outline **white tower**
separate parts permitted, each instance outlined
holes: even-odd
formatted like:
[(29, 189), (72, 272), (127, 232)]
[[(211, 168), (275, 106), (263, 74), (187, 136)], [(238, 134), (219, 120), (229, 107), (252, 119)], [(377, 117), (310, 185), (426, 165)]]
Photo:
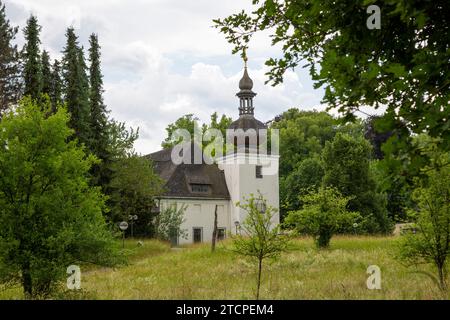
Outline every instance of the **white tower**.
[[(230, 224), (233, 226), (241, 223), (245, 218), (246, 212), (240, 208), (236, 206), (236, 202), (243, 202), (253, 193), (256, 197), (259, 192), (263, 195), (269, 205), (277, 210), (273, 220), (274, 226), (279, 224), (279, 177), (278, 173), (279, 161), (279, 155), (268, 155), (265, 147), (267, 139), (267, 129), (266, 125), (254, 117), (254, 111), (253, 98), (257, 95), (252, 90), (253, 86), (253, 82), (248, 74), (247, 67), (247, 63), (245, 63), (244, 75), (239, 83), (240, 90), (237, 94), (240, 100), (239, 113), (239, 119), (232, 123), (227, 134), (227, 141), (232, 143), (235, 148), (219, 161), (219, 168), (223, 170), (231, 199), (231, 219)], [(235, 233), (236, 229), (231, 232)]]

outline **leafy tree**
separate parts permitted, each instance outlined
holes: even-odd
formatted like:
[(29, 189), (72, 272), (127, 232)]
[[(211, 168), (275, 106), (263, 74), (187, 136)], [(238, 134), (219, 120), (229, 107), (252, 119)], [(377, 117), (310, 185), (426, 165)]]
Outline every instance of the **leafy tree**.
[[(244, 199), (246, 203), (237, 203), (237, 205), (246, 212), (246, 217), (240, 227), (241, 233), (233, 237), (234, 252), (236, 253), (256, 260), (258, 264), (258, 270), (256, 294), (256, 298), (258, 301), (260, 294), (261, 279), (264, 260), (269, 258), (276, 259), (284, 251), (286, 251), (289, 243), (288, 237), (280, 234), (280, 226), (273, 226), (273, 220), (276, 209), (268, 205), (266, 200), (260, 193), (256, 198), (252, 193), (248, 199)], [(261, 211), (262, 206), (266, 209)]]
[(108, 124), (107, 111), (103, 99), (103, 77), (101, 72), (100, 51), (100, 47), (97, 35), (93, 34), (90, 37), (89, 59), (90, 63), (89, 75), (90, 85), (90, 119), (91, 141), (91, 151), (103, 162), (98, 165), (93, 167), (93, 174), (96, 185), (105, 186), (109, 183), (111, 178), (110, 163), (112, 160), (111, 155), (108, 151)]
[(280, 193), (282, 197), (281, 203), (283, 215), (289, 211), (301, 209), (302, 204), (300, 196), (306, 194), (311, 190), (318, 190), (321, 185), (324, 174), (323, 166), (318, 156), (315, 156), (304, 160), (299, 163), (297, 168), (292, 171), (289, 175), (280, 179)]
[(283, 155), (280, 164), (280, 176), (285, 177), (295, 169), (300, 162), (315, 155), (320, 155), (326, 141), (333, 139), (338, 123), (333, 117), (325, 112), (307, 111), (301, 111), (295, 108), (292, 108), (282, 114), (276, 122), (271, 127), (271, 128), (280, 130), (280, 154)]
[(41, 29), (36, 16), (31, 15), (27, 22), (27, 26), (24, 30), (24, 34), (26, 43), (23, 49), (22, 55), (24, 66), (23, 73), (25, 89), (23, 94), (31, 96), (34, 99), (39, 99), (42, 91), (42, 70), (40, 52), (40, 41), (39, 36)]
[(374, 161), (372, 164), (372, 171), (377, 177), (374, 179), (377, 181), (380, 192), (385, 193), (387, 197), (386, 209), (387, 209), (389, 218), (393, 221), (398, 222), (407, 222), (407, 211), (413, 204), (411, 197), (413, 186), (414, 175), (406, 170), (402, 170), (402, 166), (397, 165), (404, 160), (396, 159), (394, 163), (391, 153), (388, 157), (380, 161)]
[[(253, 0), (253, 13), (241, 12), (222, 19), (214, 20), (216, 26), (234, 46), (234, 53), (241, 51), (248, 46), (253, 34), (265, 31), (270, 33), (273, 45), (279, 45), (283, 52), (281, 58), (271, 58), (265, 63), (270, 69), (268, 73), (269, 82), (275, 85), (281, 83), (286, 70), (300, 66), (308, 67), (316, 87), (325, 87), (324, 103), (329, 104), (330, 108), (336, 108), (349, 119), (354, 118), (354, 113), (362, 106), (380, 107), (386, 106), (387, 110), (381, 123), (383, 131), (394, 130), (397, 150), (406, 150), (413, 157), (416, 153), (409, 143), (409, 131), (419, 134), (425, 131), (432, 137), (441, 137), (439, 147), (444, 150), (450, 150), (450, 128), (448, 124), (449, 114), (450, 86), (449, 73), (442, 71), (450, 69), (450, 31), (448, 24), (449, 1), (443, 0), (426, 2), (415, 0), (399, 2), (394, 0), (372, 1), (359, 1), (347, 0), (333, 1), (311, 0), (286, 1), (274, 0)], [(377, 4), (381, 10), (381, 29), (369, 30), (366, 23), (369, 15), (366, 11), (370, 4)]]
[(13, 42), (18, 31), (18, 27), (11, 27), (9, 21), (6, 16), (5, 10), (5, 6), (0, 0), (0, 120), (2, 115), (2, 114), (8, 107), (17, 102), (21, 92), (20, 70), (19, 65), (19, 54), (16, 46)]
[(322, 187), (317, 191), (312, 191), (308, 194), (301, 197), (302, 202), (304, 202), (303, 209), (296, 211), (290, 211), (285, 221), (286, 224), (294, 226), (299, 233), (309, 234), (313, 236), (318, 248), (327, 248), (333, 235), (339, 232), (345, 232), (351, 230), (353, 225), (361, 220), (360, 214), (356, 212), (351, 212), (347, 210), (347, 204), (351, 198), (342, 196), (337, 189), (328, 187)]
[(63, 88), (63, 84), (61, 76), (61, 66), (59, 61), (55, 59), (52, 67), (51, 76), (51, 84), (50, 91), (49, 95), (51, 100), (53, 113), (55, 113), (58, 105), (60, 105), (63, 103), (62, 94)]
[(163, 183), (160, 177), (153, 171), (152, 164), (148, 159), (135, 155), (130, 156), (117, 160), (113, 165), (114, 173), (113, 178), (110, 184), (110, 194), (111, 220), (117, 222), (127, 220), (130, 215), (137, 215), (138, 219), (135, 225), (134, 234), (144, 236), (149, 236), (151, 231), (154, 216), (151, 212), (155, 197), (161, 194)]
[(365, 219), (365, 224), (364, 229), (368, 232), (388, 232), (391, 226), (386, 211), (386, 201), (384, 195), (377, 191), (377, 184), (370, 169), (370, 162), (372, 150), (368, 141), (361, 137), (357, 138), (351, 136), (347, 134), (338, 133), (331, 142), (327, 142), (323, 151), (322, 155), (324, 170), (324, 175), (323, 182), (324, 186), (329, 186), (337, 188), (341, 194), (347, 197), (352, 197), (348, 203), (348, 210), (360, 212)]
[[(166, 129), (167, 133), (167, 137), (165, 139), (162, 143), (162, 147), (166, 149), (170, 148), (179, 143), (181, 139), (174, 141), (172, 137), (173, 133), (178, 129), (183, 129), (187, 130), (190, 134), (192, 139), (194, 139), (194, 135), (195, 131), (196, 131), (203, 135), (207, 129), (217, 129), (221, 131), (225, 143), (226, 135), (226, 131), (232, 123), (232, 119), (223, 115), (221, 117), (219, 121), (217, 111), (211, 115), (210, 124), (200, 124), (199, 119), (192, 114), (188, 114), (181, 117), (174, 122), (176, 123), (169, 124)], [(202, 141), (202, 136), (197, 137), (198, 141)], [(203, 147), (208, 144), (212, 142), (204, 142)]]
[[(376, 161), (373, 165), (374, 172), (377, 172), (379, 179), (376, 179), (379, 183), (380, 190), (387, 194), (387, 208), (389, 217), (394, 221), (399, 222), (404, 222), (406, 218), (406, 210), (411, 204), (412, 175), (418, 172), (409, 172), (410, 168), (403, 170), (401, 163), (408, 163), (402, 160), (396, 153), (384, 148), (385, 144), (393, 135), (394, 131), (379, 131), (376, 124), (383, 121), (383, 117), (377, 116), (371, 116), (365, 120), (365, 131), (364, 136), (371, 144), (373, 148), (373, 157), (382, 161)], [(388, 152), (386, 155), (386, 149)]]
[(380, 116), (371, 116), (365, 120), (364, 124), (365, 128), (364, 136), (371, 144), (373, 148), (373, 154), (375, 159), (381, 160), (385, 157), (382, 150), (382, 146), (392, 135), (392, 131), (384, 132), (380, 132), (376, 127), (376, 122), (381, 120), (383, 118)]
[(430, 263), (434, 265), (437, 271), (437, 277), (439, 286), (443, 291), (448, 288), (447, 282), (448, 258), (450, 255), (450, 168), (448, 165), (450, 158), (450, 153), (444, 154), (433, 149), (434, 156), (434, 165), (425, 169), (427, 179), (416, 179), (416, 187), (413, 193), (413, 199), (417, 204), (416, 210), (409, 210), (410, 217), (415, 223), (417, 233), (408, 233), (403, 236), (400, 242), (401, 253), (400, 257), (409, 264), (416, 264)]
[(126, 127), (125, 128), (125, 123), (119, 122), (113, 119), (108, 122), (108, 135), (107, 133), (108, 141), (107, 145), (108, 147), (108, 152), (112, 157), (114, 159), (119, 159), (124, 158), (133, 153), (133, 146), (139, 135), (139, 129), (135, 130), (131, 127), (128, 131)]
[(187, 230), (181, 228), (181, 226), (185, 220), (184, 216), (187, 206), (185, 205), (178, 207), (174, 204), (163, 209), (160, 213), (156, 218), (156, 237), (161, 240), (165, 241), (169, 241), (174, 237), (179, 238), (177, 237), (187, 238)]
[(97, 160), (92, 156), (86, 156), (82, 148), (78, 147), (76, 141), (67, 142), (73, 131), (68, 128), (69, 116), (63, 108), (59, 108), (58, 113), (48, 116), (46, 112), (52, 108), (48, 99), (43, 112), (29, 97), (24, 99), (16, 110), (5, 115), (0, 124), (0, 224), (0, 282), (12, 284), (21, 283), (26, 297), (31, 298), (46, 297), (55, 288), (59, 280), (66, 279), (66, 270), (69, 265), (85, 262), (107, 265), (111, 265), (118, 261), (112, 236), (103, 218), (104, 198), (99, 189), (90, 187), (87, 179), (90, 166)]
[(45, 49), (42, 53), (41, 58), (41, 66), (42, 70), (41, 73), (42, 77), (41, 82), (42, 83), (41, 92), (42, 94), (46, 94), (50, 96), (52, 92), (52, 72), (50, 62), (50, 57), (47, 51)]
[(288, 211), (300, 209), (301, 202), (298, 196), (304, 194), (302, 190), (313, 188), (317, 189), (320, 185), (323, 174), (323, 169), (319, 159), (326, 142), (331, 141), (338, 132), (347, 133), (358, 138), (362, 136), (362, 127), (360, 123), (351, 124), (347, 123), (342, 123), (341, 119), (336, 119), (326, 112), (308, 111), (301, 111), (295, 108), (292, 108), (277, 117), (271, 126), (271, 129), (278, 129), (280, 136), (280, 153), (282, 156), (280, 160), (280, 189), (281, 217), (283, 220)]
[(224, 138), (226, 137), (226, 130), (228, 129), (232, 122), (232, 118), (228, 117), (224, 114), (220, 117), (220, 121), (217, 112), (215, 112), (211, 115), (209, 127), (204, 124), (204, 128), (209, 129), (216, 129), (220, 130)]
[[(201, 132), (200, 126), (198, 122), (199, 118), (196, 117), (192, 114), (188, 114), (183, 116), (178, 119), (173, 123), (168, 125), (166, 129), (167, 135), (166, 139), (162, 142), (162, 146), (164, 149), (168, 149), (176, 145), (181, 142), (181, 138), (177, 140), (173, 140), (173, 135), (176, 130), (181, 129), (187, 130), (191, 134), (191, 138), (194, 139), (194, 131)], [(201, 137), (199, 137), (199, 141), (201, 141)]]
[(78, 43), (78, 39), (73, 28), (68, 28), (66, 33), (67, 43), (63, 53), (63, 58), (62, 71), (64, 86), (64, 100), (71, 115), (70, 123), (70, 127), (75, 130), (75, 135), (79, 141), (89, 147), (91, 142), (90, 135), (90, 116), (88, 82), (86, 71), (86, 65), (84, 61), (83, 52)]

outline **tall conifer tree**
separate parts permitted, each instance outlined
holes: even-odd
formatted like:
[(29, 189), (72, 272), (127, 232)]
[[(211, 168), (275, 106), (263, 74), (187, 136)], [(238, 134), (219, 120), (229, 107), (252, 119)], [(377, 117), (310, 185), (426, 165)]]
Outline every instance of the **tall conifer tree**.
[(107, 149), (108, 145), (108, 122), (106, 106), (105, 106), (103, 98), (103, 77), (101, 71), (101, 59), (100, 46), (98, 41), (98, 37), (95, 33), (90, 36), (89, 60), (90, 64), (89, 74), (90, 86), (90, 91), (91, 133), (92, 143), (91, 145), (92, 151), (98, 158), (102, 160), (101, 164), (93, 167), (93, 174), (95, 183), (102, 186), (106, 186), (110, 181), (111, 172), (110, 167), (110, 154)]
[(40, 95), (42, 87), (42, 76), (40, 52), (40, 41), (39, 36), (41, 29), (35, 16), (31, 15), (27, 22), (27, 26), (24, 29), (24, 34), (26, 42), (22, 52), (22, 56), (24, 65), (23, 75), (25, 88), (24, 89), (24, 94), (32, 97), (30, 98), (36, 99), (40, 98)]
[(59, 61), (55, 59), (52, 67), (51, 74), (51, 85), (50, 96), (53, 112), (56, 112), (57, 106), (61, 104), (62, 104), (63, 100), (62, 99), (62, 89), (63, 87), (61, 75), (61, 66)]
[(6, 16), (5, 7), (1, 0), (0, 1), (0, 119), (1, 117), (1, 113), (11, 105), (17, 102), (21, 91), (21, 83), (19, 65), (19, 56), (17, 46), (12, 44), (18, 31), (18, 27), (11, 27), (9, 21)]
[(42, 85), (41, 89), (41, 93), (46, 94), (50, 96), (51, 95), (52, 79), (52, 74), (50, 62), (50, 57), (47, 51), (45, 49), (42, 53), (41, 60), (41, 72), (42, 76), (41, 81)]
[(73, 27), (69, 27), (66, 33), (67, 42), (63, 52), (64, 55), (63, 60), (62, 70), (64, 86), (64, 97), (69, 113), (71, 114), (70, 125), (75, 131), (75, 133), (80, 143), (84, 143), (89, 149), (90, 145), (90, 119), (89, 96), (89, 85), (86, 72), (86, 65), (84, 61), (83, 50), (79, 47), (78, 40)]

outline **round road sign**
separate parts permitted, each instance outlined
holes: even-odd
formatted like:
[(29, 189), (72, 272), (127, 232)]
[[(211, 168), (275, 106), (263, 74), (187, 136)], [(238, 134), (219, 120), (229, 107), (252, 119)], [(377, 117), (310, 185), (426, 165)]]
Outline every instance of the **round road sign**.
[(128, 223), (124, 221), (119, 224), (119, 228), (123, 231), (126, 231), (124, 230), (128, 229)]

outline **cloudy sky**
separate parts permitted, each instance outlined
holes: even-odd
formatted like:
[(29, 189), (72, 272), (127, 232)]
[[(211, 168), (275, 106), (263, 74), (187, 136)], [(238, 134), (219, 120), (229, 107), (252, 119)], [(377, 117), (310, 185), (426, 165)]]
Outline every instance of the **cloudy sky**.
[[(30, 13), (36, 14), (43, 28), (41, 36), (42, 46), (55, 58), (60, 58), (65, 41), (65, 29), (72, 24), (76, 28), (81, 42), (88, 49), (88, 36), (93, 32), (98, 33), (102, 48), (102, 58), (105, 87), (105, 100), (114, 118), (126, 122), (128, 126), (140, 127), (140, 137), (135, 146), (137, 152), (146, 154), (159, 150), (161, 142), (165, 136), (165, 127), (182, 115), (192, 113), (205, 122), (213, 112), (223, 113), (235, 119), (238, 115), (238, 101), (235, 95), (238, 90), (238, 82), (242, 74), (243, 64), (239, 56), (231, 54), (231, 47), (212, 25), (212, 19), (222, 17), (250, 7), (251, 0), (135, 0), (131, 1), (121, 0), (4, 0), (8, 16), (12, 23), (23, 28)], [(249, 72), (255, 83), (254, 91), (258, 94), (255, 101), (256, 117), (262, 121), (267, 121), (291, 106), (303, 109), (325, 109), (320, 103), (323, 94), (322, 90), (314, 90), (308, 71), (301, 69), (287, 73), (284, 84), (274, 88), (264, 84), (266, 69), (263, 62), (269, 57), (281, 54), (279, 48), (270, 46), (270, 41), (266, 35), (260, 35), (252, 41), (249, 53)], [(17, 40), (18, 44), (23, 44), (23, 36), (19, 35)]]

